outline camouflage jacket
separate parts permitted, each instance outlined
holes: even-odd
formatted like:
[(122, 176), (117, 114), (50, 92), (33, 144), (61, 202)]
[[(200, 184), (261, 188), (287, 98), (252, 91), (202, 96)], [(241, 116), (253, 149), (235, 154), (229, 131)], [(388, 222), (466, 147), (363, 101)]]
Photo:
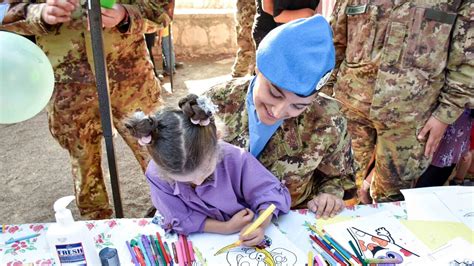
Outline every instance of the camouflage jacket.
[(359, 110), (370, 117), (391, 125), (402, 122), (410, 123), (420, 121), (425, 121), (432, 115), (441, 121), (450, 124), (460, 116), (466, 105), (474, 107), (474, 2), (470, 0), (342, 0), (337, 2), (331, 20), (336, 50), (336, 62), (337, 68), (333, 75), (328, 90), (332, 87), (335, 97), (349, 107)]
[[(331, 193), (342, 198), (345, 190), (350, 192), (355, 186), (353, 172), (353, 164), (350, 141), (346, 125), (346, 121), (340, 112), (338, 104), (333, 100), (329, 98), (318, 96), (313, 103), (303, 114), (296, 118), (286, 119), (267, 144), (258, 160), (268, 169), (281, 180), (284, 180), (291, 193), (293, 208), (304, 203), (318, 193)], [(207, 93), (219, 109), (216, 116), (224, 123), (226, 127), (224, 140), (235, 145), (249, 149), (248, 116), (245, 101), (248, 87), (250, 82), (249, 78), (240, 78), (215, 86)]]
[[(41, 11), (45, 1), (36, 1), (41, 4), (15, 3), (11, 5), (4, 19), (4, 24), (0, 26), (0, 30), (6, 30), (25, 35), (35, 35), (37, 43), (47, 55), (54, 69), (56, 82), (91, 84), (95, 83), (93, 58), (91, 44), (91, 35), (87, 28), (87, 0), (80, 0), (81, 6), (73, 12), (71, 21), (51, 26), (44, 23), (41, 18)], [(144, 80), (151, 77), (153, 66), (149, 57), (144, 38), (144, 32), (152, 32), (164, 26), (170, 20), (165, 10), (168, 4), (166, 0), (156, 1), (129, 0), (116, 2), (122, 3), (128, 13), (130, 23), (123, 33), (117, 27), (103, 30), (103, 46), (108, 68), (108, 77), (111, 82), (118, 82), (126, 80)]]

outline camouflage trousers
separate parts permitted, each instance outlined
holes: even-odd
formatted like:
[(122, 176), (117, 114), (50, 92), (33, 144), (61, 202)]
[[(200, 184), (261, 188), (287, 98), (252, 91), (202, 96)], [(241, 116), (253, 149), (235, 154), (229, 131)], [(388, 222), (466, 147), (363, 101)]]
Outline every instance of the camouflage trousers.
[[(86, 85), (74, 83), (58, 83), (55, 87), (52, 99), (47, 108), (48, 112), (49, 128), (52, 135), (64, 149), (68, 150), (70, 157), (76, 202), (82, 216), (89, 219), (101, 219), (110, 218), (113, 212), (110, 205), (101, 167), (102, 133), (99, 110), (97, 90), (95, 85)], [(136, 139), (127, 133), (123, 120), (137, 110), (152, 112), (159, 104), (161, 89), (157, 79), (141, 81), (143, 86), (137, 87), (138, 82), (125, 81), (118, 84), (110, 84), (110, 95), (114, 127), (132, 150), (143, 171), (145, 170), (149, 159), (147, 151), (137, 143)]]
[(360, 189), (364, 180), (368, 174), (370, 164), (374, 161), (374, 174), (370, 186), (370, 195), (375, 202), (382, 202), (400, 200), (404, 199), (399, 190), (412, 187), (415, 179), (419, 177), (426, 169), (429, 165), (431, 158), (424, 157), (425, 143), (418, 140), (417, 136), (424, 125), (424, 122), (410, 123), (388, 123), (371, 119), (360, 111), (343, 107), (341, 110), (346, 116), (348, 123), (348, 129), (352, 139), (352, 145), (356, 168), (356, 184), (358, 189)]
[(252, 28), (256, 11), (256, 6), (254, 0), (237, 0), (236, 24), (236, 28), (238, 49), (234, 63), (232, 67), (232, 77), (242, 77), (248, 74), (252, 75), (254, 71), (255, 67), (255, 46), (252, 35)]

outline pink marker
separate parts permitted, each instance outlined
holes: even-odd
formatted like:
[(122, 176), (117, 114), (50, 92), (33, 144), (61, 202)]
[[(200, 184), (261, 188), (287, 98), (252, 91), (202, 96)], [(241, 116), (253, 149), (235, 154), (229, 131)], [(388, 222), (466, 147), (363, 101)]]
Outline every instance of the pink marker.
[(186, 240), (184, 236), (183, 235), (179, 235), (179, 242), (181, 249), (182, 259), (184, 263), (185, 266), (190, 265), (188, 264), (192, 264), (191, 263), (188, 258), (187, 253), (188, 245)]
[(179, 266), (185, 266), (186, 264), (182, 255), (183, 253), (182, 254), (182, 249), (180, 241), (178, 239), (178, 242), (176, 242), (176, 249), (178, 260), (178, 262)]
[(190, 253), (191, 261), (190, 263), (193, 264), (191, 263), (195, 261), (195, 257), (193, 249), (192, 241), (189, 240), (188, 243), (188, 245)]

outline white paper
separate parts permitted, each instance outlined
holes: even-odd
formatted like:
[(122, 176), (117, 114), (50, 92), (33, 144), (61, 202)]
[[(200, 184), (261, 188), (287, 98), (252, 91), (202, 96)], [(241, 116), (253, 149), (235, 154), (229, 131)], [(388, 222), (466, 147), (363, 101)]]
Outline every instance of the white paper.
[(405, 197), (408, 219), (411, 220), (422, 220), (443, 221), (462, 222), (472, 230), (474, 230), (474, 187), (454, 186), (444, 186), (442, 187), (437, 187), (417, 189), (402, 190), (402, 192)]
[(248, 265), (265, 266), (265, 260), (272, 260), (277, 265), (303, 265), (307, 260), (307, 255), (286, 238), (272, 223), (267, 228), (265, 234), (270, 240), (271, 244), (263, 250), (259, 251), (254, 248), (238, 247), (216, 256), (213, 255), (221, 248), (238, 240), (238, 234), (228, 235), (212, 234), (208, 233), (196, 234), (191, 235), (189, 238), (193, 242), (193, 246), (198, 249), (204, 255), (207, 265)]
[(426, 256), (429, 250), (423, 243), (419, 240), (393, 216), (387, 212), (380, 212), (380, 213), (339, 223), (326, 226), (324, 228), (339, 244), (343, 245), (345, 249), (352, 252), (352, 249), (348, 243), (350, 239), (363, 254), (365, 258), (397, 258), (402, 260), (403, 265), (416, 264), (419, 262), (420, 258)]
[(447, 243), (447, 244), (439, 248), (428, 255), (420, 264), (433, 265), (450, 265), (451, 262), (456, 262), (458, 265), (462, 263), (470, 262), (474, 261), (474, 245), (473, 245), (462, 238), (455, 238)]

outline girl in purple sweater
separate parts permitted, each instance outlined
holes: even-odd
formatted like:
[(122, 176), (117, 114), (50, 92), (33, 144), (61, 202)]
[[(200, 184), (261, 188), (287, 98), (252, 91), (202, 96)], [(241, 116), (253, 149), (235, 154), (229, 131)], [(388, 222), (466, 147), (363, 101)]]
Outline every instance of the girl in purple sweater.
[[(207, 98), (190, 95), (179, 101), (179, 109), (165, 109), (149, 116), (139, 112), (125, 124), (132, 134), (141, 144), (146, 146), (153, 160), (148, 165), (146, 176), (150, 186), (152, 202), (164, 218), (163, 226), (165, 230), (186, 234), (197, 232), (207, 232), (229, 234), (241, 231), (252, 222), (255, 214), (264, 211), (272, 202), (276, 207), (273, 216), (288, 212), (291, 204), (289, 190), (250, 154), (243, 149), (218, 140), (215, 122), (213, 117), (216, 107)], [(265, 227), (270, 223), (271, 216), (253, 233), (241, 238), (243, 245), (252, 246), (259, 244), (263, 240)]]

